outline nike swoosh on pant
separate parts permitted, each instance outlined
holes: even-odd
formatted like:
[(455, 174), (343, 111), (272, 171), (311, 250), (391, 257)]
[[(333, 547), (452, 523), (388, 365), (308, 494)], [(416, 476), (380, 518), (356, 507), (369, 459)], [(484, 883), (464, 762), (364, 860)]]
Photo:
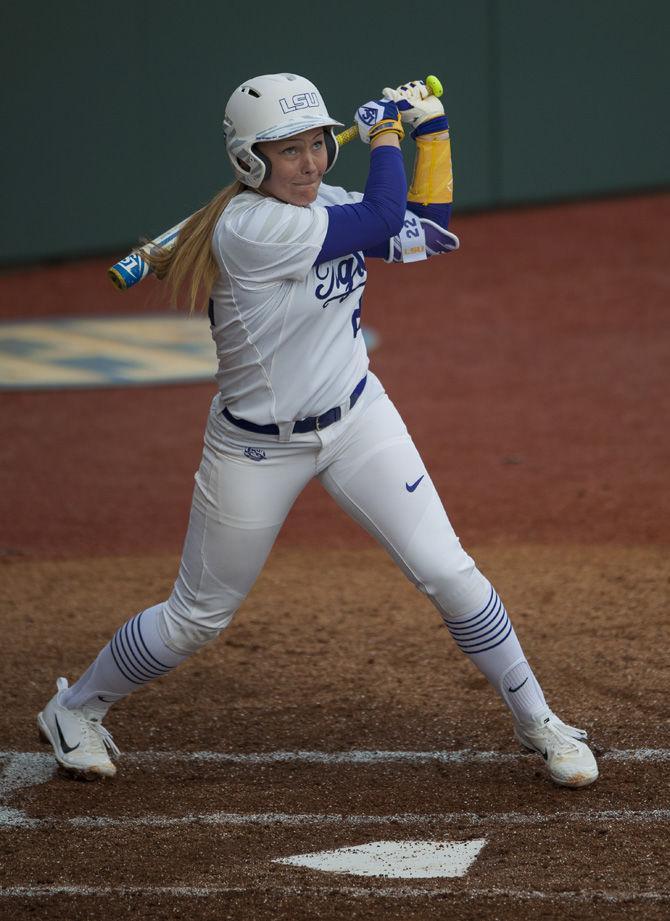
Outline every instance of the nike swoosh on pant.
[(410, 484), (406, 482), (406, 488), (408, 492), (413, 492), (418, 486), (424, 477), (424, 475), (422, 475), (412, 484), (410, 486)]
[(528, 675), (517, 687), (513, 688), (508, 688), (509, 693), (513, 693), (517, 691), (522, 687), (524, 686), (528, 679)]
[(77, 745), (73, 746), (68, 746), (63, 734), (57, 718), (55, 715), (54, 718), (60, 741), (61, 747), (64, 753), (68, 753), (75, 750), (79, 747), (81, 743), (77, 743)]

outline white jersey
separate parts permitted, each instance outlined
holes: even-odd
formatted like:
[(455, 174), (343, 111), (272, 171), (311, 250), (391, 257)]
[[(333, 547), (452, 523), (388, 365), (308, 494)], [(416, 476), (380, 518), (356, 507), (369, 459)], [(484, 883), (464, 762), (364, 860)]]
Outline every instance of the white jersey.
[(218, 371), (216, 376), (222, 402), (234, 415), (258, 424), (283, 423), (321, 414), (343, 403), (367, 371), (368, 358), (360, 327), (360, 306), (367, 275), (362, 251), (314, 267), (328, 228), (327, 205), (360, 202), (362, 195), (322, 184), (316, 201), (308, 207), (293, 206), (248, 190), (239, 194), (227, 205), (215, 228), (211, 245), (221, 273), (212, 291), (213, 311), (212, 335), (217, 347)]

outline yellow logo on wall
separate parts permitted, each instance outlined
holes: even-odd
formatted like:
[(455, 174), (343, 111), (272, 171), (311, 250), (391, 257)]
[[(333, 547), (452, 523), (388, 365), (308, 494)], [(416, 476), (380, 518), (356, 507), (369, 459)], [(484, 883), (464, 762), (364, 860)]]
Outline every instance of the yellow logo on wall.
[[(171, 313), (139, 316), (58, 319), (0, 323), (0, 390), (14, 390), (87, 388), (213, 381), (216, 370), (216, 352), (206, 317), (185, 317)], [(370, 330), (363, 330), (369, 348), (373, 347), (376, 338)]]
[(121, 386), (187, 381), (213, 380), (216, 367), (215, 351), (207, 319), (182, 317), (171, 314), (136, 317), (86, 318), (0, 323), (0, 389), (31, 389)]

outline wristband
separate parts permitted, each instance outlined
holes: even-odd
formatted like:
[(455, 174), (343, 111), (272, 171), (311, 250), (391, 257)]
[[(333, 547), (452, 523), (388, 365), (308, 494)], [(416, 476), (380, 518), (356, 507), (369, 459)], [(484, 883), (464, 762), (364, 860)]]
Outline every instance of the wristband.
[(400, 120), (400, 119), (387, 118), (380, 121), (369, 130), (369, 137), (370, 141), (379, 136), (385, 133), (391, 132), (396, 133), (401, 141), (404, 139), (404, 129)]
[(412, 131), (412, 137), (415, 139), (420, 136), (445, 130), (449, 128), (448, 119), (446, 115), (436, 115), (423, 122)]

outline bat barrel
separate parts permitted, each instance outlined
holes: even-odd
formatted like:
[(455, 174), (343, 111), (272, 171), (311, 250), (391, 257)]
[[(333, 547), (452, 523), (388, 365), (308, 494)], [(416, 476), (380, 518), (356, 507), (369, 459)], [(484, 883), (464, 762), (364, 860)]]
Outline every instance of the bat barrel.
[(434, 75), (430, 75), (426, 77), (425, 83), (430, 94), (434, 95), (439, 98), (443, 95), (443, 87), (439, 78)]

